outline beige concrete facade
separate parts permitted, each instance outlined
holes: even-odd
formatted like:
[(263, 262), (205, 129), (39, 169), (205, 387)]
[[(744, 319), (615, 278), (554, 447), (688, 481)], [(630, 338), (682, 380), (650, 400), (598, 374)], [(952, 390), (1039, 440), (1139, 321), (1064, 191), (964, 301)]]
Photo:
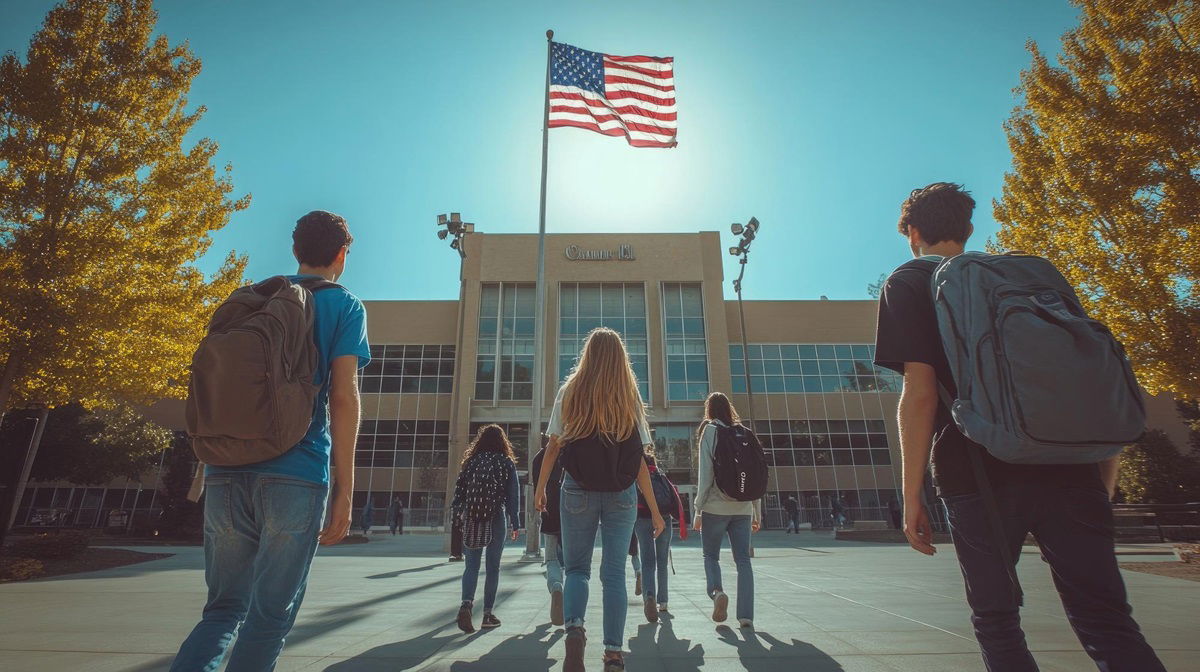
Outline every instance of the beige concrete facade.
[[(356, 458), (356, 516), (370, 497), (378, 524), (385, 523), (383, 511), (396, 495), (406, 500), (410, 525), (441, 525), (460, 459), (478, 424), (502, 422), (524, 452), (532, 413), (529, 369), (535, 352), (545, 354), (541, 421), (546, 423), (557, 385), (587, 328), (612, 323), (625, 334), (646, 382), (648, 414), (663, 465), (687, 494), (695, 478), (695, 428), (702, 416), (702, 397), (711, 390), (728, 392), (744, 417), (752, 418), (772, 461), (767, 524), (781, 525), (780, 496), (798, 495), (809, 523), (828, 524), (828, 497), (844, 497), (856, 519), (881, 519), (901, 480), (896, 415), (900, 378), (872, 367), (877, 303), (870, 300), (745, 301), (744, 307), (754, 406), (745, 392), (738, 302), (725, 299), (722, 240), (716, 231), (686, 234), (551, 234), (546, 237), (546, 328), (540, 343), (532, 343), (532, 301), (538, 245), (536, 235), (470, 233), (465, 239), (460, 301), (366, 301), (374, 362), (361, 376), (364, 421)], [(1165, 429), (1178, 446), (1187, 446), (1187, 433), (1168, 399), (1149, 399), (1150, 425)], [(182, 429), (182, 406), (163, 403), (152, 414), (165, 425)]]

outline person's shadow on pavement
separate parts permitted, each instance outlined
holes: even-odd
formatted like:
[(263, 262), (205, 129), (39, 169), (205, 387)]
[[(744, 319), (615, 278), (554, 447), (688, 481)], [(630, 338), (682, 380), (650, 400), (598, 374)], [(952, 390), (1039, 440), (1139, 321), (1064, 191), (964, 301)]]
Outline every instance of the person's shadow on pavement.
[[(353, 672), (384, 671), (398, 671), (414, 669), (426, 664), (430, 658), (453, 641), (463, 642), (463, 634), (455, 630), (451, 631), (447, 624), (416, 637), (379, 646), (325, 668), (326, 672), (333, 671)], [(478, 632), (467, 636), (467, 640), (476, 638), (483, 632)], [(439, 636), (445, 629), (446, 635)]]
[[(768, 634), (741, 628), (736, 632), (728, 626), (719, 626), (718, 631), (720, 640), (736, 647), (742, 667), (748, 672), (776, 672), (782, 669), (802, 669), (806, 672), (843, 672), (844, 668), (834, 659), (813, 645), (794, 639), (790, 643), (785, 643)], [(789, 663), (797, 667), (791, 668), (785, 666)], [(769, 649), (764, 646), (763, 641), (770, 645)]]
[(563, 635), (561, 631), (550, 632), (550, 624), (542, 624), (530, 632), (512, 636), (502, 641), (481, 657), (474, 661), (455, 661), (450, 668), (450, 672), (548, 672), (557, 664), (550, 656), (550, 650)]
[(700, 671), (705, 663), (703, 646), (699, 644), (693, 645), (689, 639), (679, 639), (673, 631), (672, 618), (667, 615), (660, 615), (659, 624), (644, 623), (638, 626), (637, 634), (628, 640), (629, 654), (627, 662), (631, 669), (641, 668), (640, 661), (655, 660), (670, 664), (669, 669), (673, 671)]

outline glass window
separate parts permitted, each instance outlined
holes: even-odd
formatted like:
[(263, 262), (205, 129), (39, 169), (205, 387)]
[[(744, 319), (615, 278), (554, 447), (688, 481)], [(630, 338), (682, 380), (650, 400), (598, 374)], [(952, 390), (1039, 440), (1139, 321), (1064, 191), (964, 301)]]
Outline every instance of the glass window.
[[(492, 283), (483, 285), (481, 297), (478, 357), (475, 384), (475, 399), (494, 403), (498, 400), (532, 400), (531, 373), (535, 323), (535, 290), (533, 284)], [(449, 386), (439, 381), (434, 384), (434, 390)], [(576, 297), (568, 299), (574, 304)], [(445, 345), (441, 350), (445, 357)]]
[(633, 368), (638, 378), (639, 389), (645, 401), (650, 402), (648, 371), (648, 345), (647, 341), (644, 287), (641, 283), (563, 283), (560, 287), (560, 304), (559, 308), (560, 330), (558, 347), (559, 381), (564, 380), (573, 368), (588, 333), (599, 326), (607, 327), (621, 333)]
[[(668, 399), (674, 401), (701, 400), (709, 393), (709, 384), (707, 362), (707, 348), (701, 286), (694, 283), (663, 283), (664, 328), (664, 343), (667, 355), (667, 383)], [(736, 351), (740, 357), (740, 348)], [(751, 372), (756, 373), (752, 367)]]
[[(898, 392), (902, 383), (902, 376), (873, 365), (873, 346), (866, 344), (750, 344), (747, 349), (752, 388), (755, 392), (805, 394), (848, 392)], [(732, 381), (731, 388), (736, 393), (745, 393), (744, 369), (741, 344), (730, 344), (729, 349)], [(670, 337), (668, 354), (684, 350), (688, 339), (677, 339), (680, 343), (672, 346)], [(668, 323), (668, 337), (676, 335)], [(782, 376), (781, 380), (772, 380), (778, 376)]]
[(418, 393), (448, 393), (452, 387), (455, 345), (416, 345), (387, 345), (373, 346), (373, 360), (359, 378), (360, 392), (373, 394)]

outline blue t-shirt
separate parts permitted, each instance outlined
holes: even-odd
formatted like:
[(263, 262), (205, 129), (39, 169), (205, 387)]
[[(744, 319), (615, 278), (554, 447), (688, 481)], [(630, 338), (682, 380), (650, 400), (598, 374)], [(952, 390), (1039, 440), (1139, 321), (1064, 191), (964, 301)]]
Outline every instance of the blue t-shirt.
[[(370, 361), (365, 309), (361, 301), (347, 290), (339, 288), (331, 288), (314, 293), (314, 340), (318, 354), (318, 362), (313, 381), (319, 386), (311, 424), (305, 437), (289, 451), (273, 459), (258, 463), (233, 467), (206, 466), (206, 475), (239, 472), (266, 473), (287, 476), (322, 484), (329, 484), (331, 441), (328, 406), (330, 362), (340, 356), (353, 355), (358, 356), (358, 368), (364, 368)], [(293, 275), (288, 278), (294, 282), (309, 276)]]

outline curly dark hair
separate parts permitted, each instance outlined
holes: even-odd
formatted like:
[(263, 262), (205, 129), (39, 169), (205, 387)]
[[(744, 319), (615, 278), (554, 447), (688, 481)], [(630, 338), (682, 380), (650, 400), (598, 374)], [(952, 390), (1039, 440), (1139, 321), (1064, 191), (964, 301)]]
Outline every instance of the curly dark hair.
[(490, 452), (502, 453), (515, 463), (516, 459), (510, 442), (504, 430), (497, 424), (492, 423), (480, 427), (475, 438), (465, 451), (462, 460), (463, 465), (477, 453)]
[(321, 210), (313, 210), (299, 219), (292, 234), (295, 254), (300, 263), (315, 268), (323, 268), (331, 265), (341, 249), (350, 245), (353, 241), (344, 217), (333, 213)]
[(972, 232), (971, 216), (976, 203), (962, 185), (945, 182), (937, 182), (912, 191), (901, 207), (901, 213), (898, 223), (898, 231), (907, 237), (911, 228), (916, 228), (925, 244), (932, 245), (945, 241), (965, 243)]

